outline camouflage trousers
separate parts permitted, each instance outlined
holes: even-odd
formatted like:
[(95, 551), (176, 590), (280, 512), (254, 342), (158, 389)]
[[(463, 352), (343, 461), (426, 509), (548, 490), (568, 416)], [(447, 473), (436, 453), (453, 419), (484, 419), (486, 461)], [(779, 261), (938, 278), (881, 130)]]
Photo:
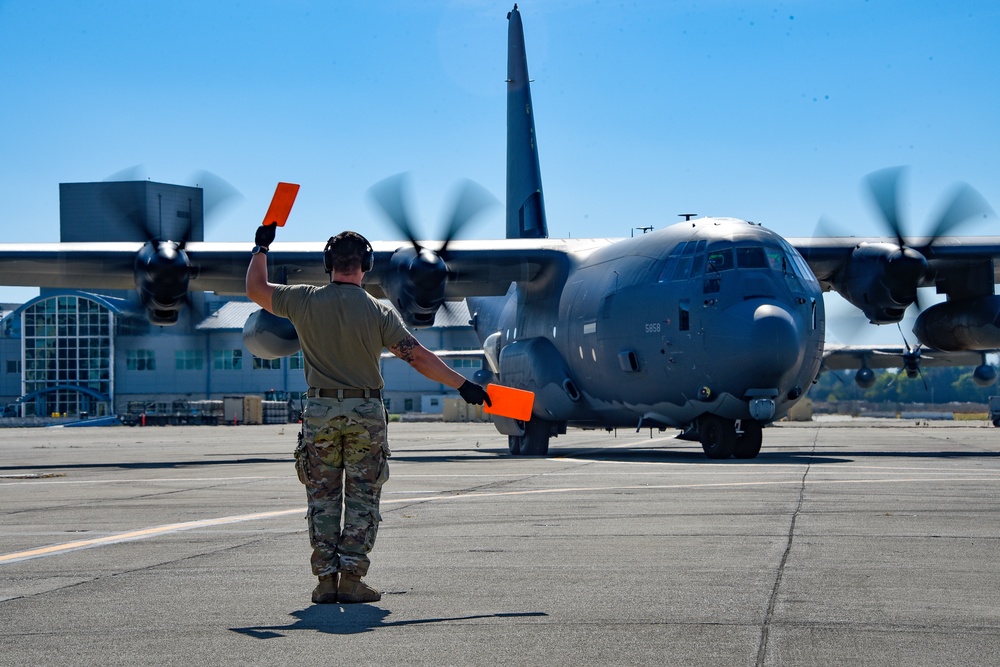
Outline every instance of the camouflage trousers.
[(312, 553), (311, 564), (313, 573), (318, 577), (340, 571), (364, 577), (370, 565), (369, 553), (373, 547), (381, 517), (379, 510), (381, 490), (388, 477), (388, 445), (386, 435), (386, 415), (382, 402), (376, 399), (309, 398), (303, 414), (303, 435), (295, 454), (298, 477), (306, 486), (308, 505), (307, 519)]

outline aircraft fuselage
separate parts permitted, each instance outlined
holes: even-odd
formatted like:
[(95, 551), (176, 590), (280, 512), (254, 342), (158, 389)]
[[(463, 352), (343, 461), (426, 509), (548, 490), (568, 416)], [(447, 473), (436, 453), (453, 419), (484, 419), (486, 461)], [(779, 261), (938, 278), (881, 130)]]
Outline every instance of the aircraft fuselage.
[(518, 283), (505, 297), (469, 298), (476, 329), (500, 382), (536, 391), (535, 415), (560, 425), (613, 428), (645, 426), (688, 428), (705, 415), (765, 424), (786, 414), (818, 374), (823, 349), (824, 315), (820, 286), (800, 255), (780, 236), (761, 226), (728, 218), (707, 218), (682, 223), (635, 238), (616, 241), (583, 256), (574, 255), (560, 288), (537, 296)]

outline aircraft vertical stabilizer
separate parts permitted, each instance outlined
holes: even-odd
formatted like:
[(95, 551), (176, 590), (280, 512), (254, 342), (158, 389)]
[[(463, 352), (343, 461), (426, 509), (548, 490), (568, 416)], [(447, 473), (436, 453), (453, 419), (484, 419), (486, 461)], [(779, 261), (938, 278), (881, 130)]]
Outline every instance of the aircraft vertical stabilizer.
[(527, 66), (523, 29), (516, 3), (509, 14), (507, 94), (507, 169), (506, 238), (548, 238), (548, 233), (544, 209), (544, 205)]

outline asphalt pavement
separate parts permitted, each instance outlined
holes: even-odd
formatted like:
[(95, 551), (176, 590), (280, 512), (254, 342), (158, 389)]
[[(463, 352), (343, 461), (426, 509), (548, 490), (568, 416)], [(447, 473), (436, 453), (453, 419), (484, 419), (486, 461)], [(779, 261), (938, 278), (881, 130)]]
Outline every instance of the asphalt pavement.
[(779, 425), (765, 430), (764, 451), (753, 461), (709, 461), (696, 443), (675, 440), (673, 431), (573, 431), (552, 441), (549, 458), (512, 458), (503, 437), (486, 424), (391, 424), (391, 477), (384, 491), (381, 527), (367, 581), (384, 592), (381, 602), (365, 605), (313, 605), (303, 492), (291, 466), (297, 426), (6, 429), (0, 432), (0, 665), (738, 665), (995, 665), (1000, 663), (1000, 454), (1000, 431), (984, 422), (921, 423), (902, 420)]

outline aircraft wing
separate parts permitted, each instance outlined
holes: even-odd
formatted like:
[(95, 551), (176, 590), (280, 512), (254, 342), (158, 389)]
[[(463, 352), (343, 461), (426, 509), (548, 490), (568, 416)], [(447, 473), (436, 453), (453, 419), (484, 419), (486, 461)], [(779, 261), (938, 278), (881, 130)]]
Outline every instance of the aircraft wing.
[[(137, 288), (136, 259), (144, 244), (135, 242), (0, 244), (0, 285), (77, 289), (133, 289)], [(449, 272), (444, 295), (449, 299), (506, 294), (511, 282), (537, 280), (567, 265), (570, 252), (586, 252), (596, 246), (594, 240), (504, 239), (487, 241), (454, 241), (450, 243), (445, 258)], [(183, 247), (191, 266), (189, 289), (196, 291), (209, 291), (224, 294), (243, 294), (252, 243), (226, 243), (192, 242)], [(282, 273), (289, 284), (324, 284), (329, 280), (323, 266), (323, 243), (279, 242), (274, 243), (268, 256), (271, 280), (281, 280)], [(375, 268), (365, 276), (364, 287), (376, 297), (385, 298), (382, 286), (392, 268), (391, 258), (398, 250), (410, 247), (408, 242), (373, 242), (376, 257)], [(436, 248), (434, 242), (427, 242), (427, 248)]]
[[(910, 247), (921, 248), (931, 268), (930, 277), (921, 283), (921, 287), (934, 286), (952, 277), (955, 273), (977, 266), (985, 266), (988, 262), (993, 284), (1000, 283), (1000, 245), (995, 237), (940, 237), (935, 239), (915, 238), (908, 241)], [(896, 238), (857, 237), (827, 237), (823, 238), (793, 238), (787, 239), (805, 259), (826, 291), (834, 287), (846, 272), (856, 249), (861, 243), (876, 244), (897, 244)]]
[(25, 286), (84, 289), (131, 289), (135, 288), (134, 273), (135, 259), (143, 244), (135, 242), (113, 243), (49, 243), (27, 244), (0, 244), (0, 284), (11, 286)]
[[(913, 356), (914, 351), (903, 346), (868, 347), (864, 346), (828, 346), (824, 349), (822, 368), (826, 370), (838, 370), (855, 369), (863, 367), (874, 368), (901, 368), (905, 366), (904, 358)], [(923, 347), (919, 352), (919, 363), (921, 367), (950, 366), (977, 366), (983, 362), (983, 353), (971, 351), (947, 352)]]

